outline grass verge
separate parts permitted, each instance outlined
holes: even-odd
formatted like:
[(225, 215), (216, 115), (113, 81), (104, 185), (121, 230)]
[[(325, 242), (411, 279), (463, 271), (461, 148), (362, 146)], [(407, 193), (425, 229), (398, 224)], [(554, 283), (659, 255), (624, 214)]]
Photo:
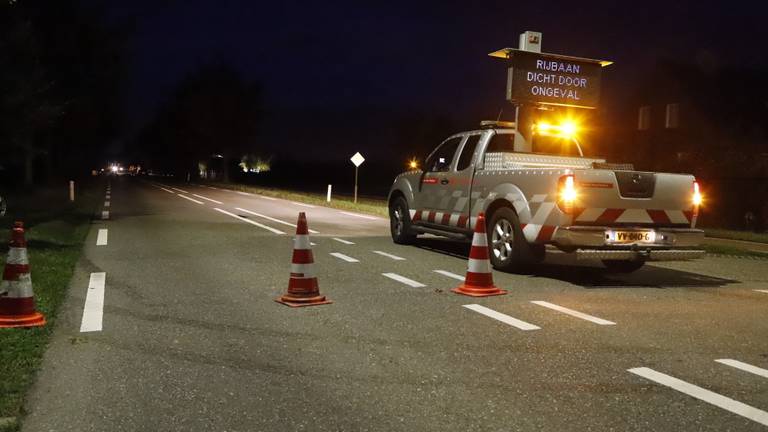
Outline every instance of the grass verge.
[(386, 198), (358, 198), (358, 202), (354, 203), (353, 197), (346, 196), (334, 195), (330, 203), (327, 202), (324, 194), (301, 192), (282, 189), (236, 184), (208, 182), (206, 184), (217, 187), (233, 190), (247, 192), (277, 198), (288, 200), (295, 200), (305, 203), (333, 208), (343, 210), (359, 212), (381, 217), (388, 218), (388, 211)]
[(746, 257), (763, 258), (768, 259), (768, 253), (744, 249), (736, 247), (724, 245), (705, 244), (701, 247), (709, 254), (736, 256)]
[(93, 186), (80, 192), (77, 200), (73, 205), (68, 202), (66, 187), (59, 190), (46, 190), (24, 196), (9, 196), (9, 213), (0, 220), (0, 254), (7, 256), (9, 233), (14, 220), (24, 220), (31, 272), (37, 307), (47, 318), (47, 326), (26, 329), (0, 329), (0, 432), (16, 431), (21, 427), (18, 420), (22, 415), (24, 396), (33, 382), (55, 324), (57, 312), (65, 297), (69, 283), (80, 255), (98, 199)]
[(768, 243), (768, 233), (758, 233), (747, 231), (730, 230), (711, 228), (704, 228), (705, 234), (708, 237), (728, 239), (764, 243)]

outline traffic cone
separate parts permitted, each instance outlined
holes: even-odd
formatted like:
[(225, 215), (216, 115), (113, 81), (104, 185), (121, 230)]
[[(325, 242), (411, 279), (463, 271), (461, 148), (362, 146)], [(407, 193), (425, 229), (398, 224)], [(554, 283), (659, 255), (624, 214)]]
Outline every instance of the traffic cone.
[(287, 293), (274, 301), (293, 307), (298, 307), (328, 304), (332, 303), (319, 293), (318, 283), (313, 268), (314, 261), (309, 237), (307, 220), (304, 212), (300, 212), (298, 220), (293, 252), (290, 277)]
[(15, 222), (12, 232), (9, 251), (3, 274), (2, 282), (0, 284), (0, 328), (44, 326), (46, 322), (45, 318), (41, 313), (36, 311), (27, 253), (27, 246), (22, 222)]
[(487, 238), (484, 213), (480, 212), (478, 215), (468, 262), (468, 268), (465, 278), (465, 282), (451, 291), (461, 294), (474, 297), (481, 297), (507, 294), (507, 291), (500, 289), (494, 285), (492, 275), (487, 242)]

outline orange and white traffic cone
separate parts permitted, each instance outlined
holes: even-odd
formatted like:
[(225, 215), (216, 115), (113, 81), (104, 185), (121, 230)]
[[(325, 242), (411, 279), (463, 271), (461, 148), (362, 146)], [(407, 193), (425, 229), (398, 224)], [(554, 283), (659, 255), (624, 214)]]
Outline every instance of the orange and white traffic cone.
[(297, 307), (329, 304), (333, 302), (326, 300), (325, 296), (320, 295), (317, 279), (315, 275), (313, 267), (314, 263), (308, 231), (308, 226), (305, 213), (300, 211), (297, 225), (296, 236), (294, 240), (294, 245), (288, 290), (286, 294), (274, 301), (293, 307)]
[(42, 313), (36, 311), (27, 252), (27, 246), (22, 222), (15, 222), (12, 232), (9, 251), (3, 274), (2, 282), (0, 284), (0, 328), (42, 326), (47, 323)]
[(488, 247), (484, 213), (480, 212), (478, 215), (476, 224), (468, 262), (468, 268), (465, 278), (465, 282), (451, 291), (468, 296), (481, 297), (507, 294), (507, 291), (500, 289), (494, 285), (491, 269)]

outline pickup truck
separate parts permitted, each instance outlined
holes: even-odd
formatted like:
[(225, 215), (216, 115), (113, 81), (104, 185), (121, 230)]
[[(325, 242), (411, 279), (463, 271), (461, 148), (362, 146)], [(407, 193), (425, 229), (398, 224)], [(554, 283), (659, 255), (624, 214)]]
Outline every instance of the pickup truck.
[(703, 241), (704, 231), (695, 228), (701, 197), (693, 175), (636, 171), (628, 164), (609, 164), (603, 159), (585, 157), (576, 138), (551, 133), (533, 134), (529, 144), (513, 123), (483, 122), (481, 129), (456, 134), (443, 141), (424, 161), (422, 169), (405, 172), (395, 178), (388, 197), (391, 232), (394, 243), (412, 244), (420, 233), (470, 240), (479, 212), (485, 213), (491, 262), (495, 268), (505, 271), (518, 271), (544, 258), (547, 244), (580, 259), (598, 259), (613, 272), (633, 272), (650, 260), (685, 260), (701, 257), (705, 251), (694, 249)]

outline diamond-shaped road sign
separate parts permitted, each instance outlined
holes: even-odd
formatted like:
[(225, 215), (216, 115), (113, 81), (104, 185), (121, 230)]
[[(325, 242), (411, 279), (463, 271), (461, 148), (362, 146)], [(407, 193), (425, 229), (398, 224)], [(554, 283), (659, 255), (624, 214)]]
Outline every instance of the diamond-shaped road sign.
[(365, 158), (358, 152), (350, 158), (351, 162), (357, 167), (359, 167), (365, 160)]

